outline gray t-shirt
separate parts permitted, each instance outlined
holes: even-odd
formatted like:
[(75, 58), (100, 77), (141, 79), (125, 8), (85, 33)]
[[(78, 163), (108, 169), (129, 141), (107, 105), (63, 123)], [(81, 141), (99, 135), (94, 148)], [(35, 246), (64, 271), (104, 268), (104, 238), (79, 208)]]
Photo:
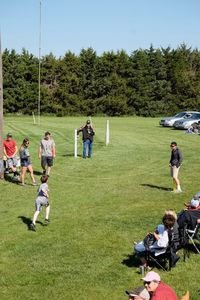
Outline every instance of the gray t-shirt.
[(51, 157), (53, 155), (52, 152), (53, 148), (55, 148), (55, 143), (53, 139), (49, 139), (49, 140), (43, 138), (40, 143), (41, 151), (42, 149), (42, 154), (41, 154), (42, 156)]
[(47, 196), (43, 193), (43, 191), (48, 192), (49, 191), (48, 186), (48, 184), (46, 183), (42, 183), (38, 189), (38, 196), (45, 197)]

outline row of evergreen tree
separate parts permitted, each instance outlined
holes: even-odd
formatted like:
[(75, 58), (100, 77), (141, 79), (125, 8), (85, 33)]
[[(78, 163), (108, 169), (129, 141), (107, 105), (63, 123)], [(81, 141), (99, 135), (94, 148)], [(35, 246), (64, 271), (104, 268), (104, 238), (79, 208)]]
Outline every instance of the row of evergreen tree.
[[(124, 51), (112, 52), (105, 52), (100, 56), (91, 48), (81, 50), (80, 54), (76, 55), (69, 51), (63, 57), (57, 58), (51, 53), (41, 58), (40, 62), (41, 78), (40, 82), (41, 104), (41, 114), (53, 113), (58, 116), (82, 114), (89, 115), (105, 114), (114, 116), (127, 115), (155, 116), (161, 114), (167, 114), (186, 109), (200, 110), (200, 52), (196, 49), (192, 49), (183, 44), (176, 49), (167, 48), (155, 49), (151, 46), (146, 50), (141, 49), (134, 51), (129, 55)], [(10, 51), (6, 49), (3, 53), (3, 75), (4, 97), (4, 112), (30, 114), (38, 109), (38, 79), (39, 59), (24, 49), (19, 54), (14, 50)]]

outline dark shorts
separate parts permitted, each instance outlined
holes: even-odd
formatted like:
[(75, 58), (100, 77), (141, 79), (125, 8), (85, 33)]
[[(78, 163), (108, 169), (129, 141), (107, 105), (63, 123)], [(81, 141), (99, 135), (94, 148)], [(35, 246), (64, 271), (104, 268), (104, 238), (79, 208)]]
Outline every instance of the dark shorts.
[(53, 166), (53, 157), (52, 156), (50, 157), (42, 156), (41, 159), (41, 165), (42, 167), (46, 167), (46, 165), (49, 167)]
[(30, 161), (28, 160), (21, 160), (21, 167), (27, 167), (31, 165)]

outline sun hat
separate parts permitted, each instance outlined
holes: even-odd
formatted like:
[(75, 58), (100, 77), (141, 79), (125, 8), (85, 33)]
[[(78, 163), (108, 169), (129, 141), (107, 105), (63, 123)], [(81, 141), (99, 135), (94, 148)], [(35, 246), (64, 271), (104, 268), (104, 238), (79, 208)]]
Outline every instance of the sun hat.
[(133, 290), (129, 291), (126, 291), (127, 294), (132, 297), (136, 296), (140, 296), (141, 297), (145, 300), (149, 300), (150, 298), (150, 296), (148, 292), (145, 287), (141, 286), (142, 287), (138, 287)]
[(160, 275), (157, 273), (153, 271), (149, 271), (151, 272), (148, 272), (144, 278), (142, 278), (142, 280), (147, 282), (156, 281), (160, 282), (161, 280)]

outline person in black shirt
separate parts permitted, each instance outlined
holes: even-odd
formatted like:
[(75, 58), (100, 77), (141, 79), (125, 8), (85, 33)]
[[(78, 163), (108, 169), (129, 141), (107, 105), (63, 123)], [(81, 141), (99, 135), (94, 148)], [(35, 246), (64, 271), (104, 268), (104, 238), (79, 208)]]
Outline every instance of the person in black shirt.
[(180, 184), (180, 181), (178, 177), (180, 167), (183, 160), (183, 158), (182, 154), (180, 150), (177, 146), (177, 144), (176, 142), (172, 142), (170, 146), (171, 148), (171, 158), (169, 163), (172, 179), (173, 177), (173, 191), (177, 193), (178, 193), (182, 192)]
[[(95, 132), (91, 125), (90, 119), (89, 121), (88, 119), (85, 126), (83, 126), (77, 130), (77, 135), (79, 135), (79, 132), (82, 132), (83, 146), (83, 158), (86, 159), (86, 155), (89, 158), (91, 158), (92, 153), (93, 137), (95, 134)], [(87, 152), (87, 147), (88, 149), (88, 155), (86, 154)]]

